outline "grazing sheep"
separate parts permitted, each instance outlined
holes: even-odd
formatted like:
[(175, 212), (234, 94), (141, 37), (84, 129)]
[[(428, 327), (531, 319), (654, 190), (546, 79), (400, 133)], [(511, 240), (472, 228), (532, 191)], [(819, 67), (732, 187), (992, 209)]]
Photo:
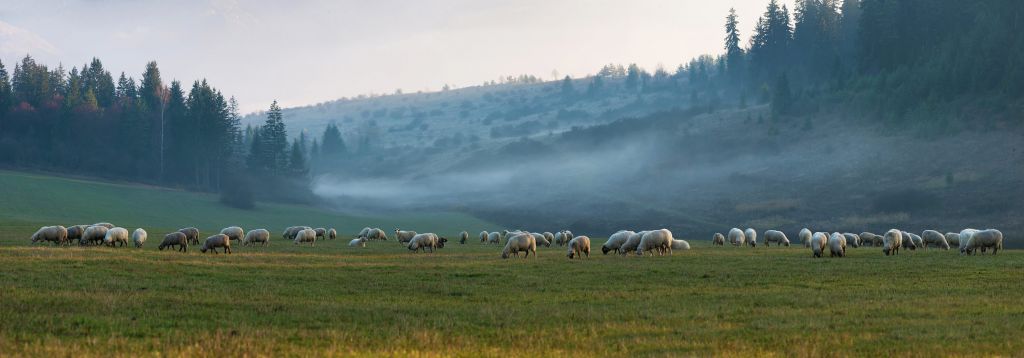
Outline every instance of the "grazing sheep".
[(460, 244), (466, 244), (469, 238), (469, 233), (466, 231), (462, 231), (459, 235), (460, 237), (460, 241), (459, 239)]
[(417, 233), (414, 231), (403, 231), (397, 228), (396, 227), (395, 232), (396, 241), (401, 244), (406, 244), (410, 242), (413, 237), (417, 236)]
[[(216, 234), (205, 239), (204, 243), (200, 250), (202, 253), (206, 253), (208, 250), (212, 250), (215, 253), (219, 254), (220, 253), (216, 250), (218, 247), (222, 247), (224, 252), (228, 254), (232, 254), (231, 245), (231, 240), (229, 236), (225, 234)], [(309, 229), (311, 235), (315, 238), (315, 232)]]
[(893, 229), (887, 231), (883, 237), (883, 252), (886, 256), (893, 255), (897, 255), (902, 244), (903, 239), (902, 234), (899, 230)]
[(802, 245), (806, 247), (811, 247), (810, 241), (812, 238), (812, 233), (809, 229), (805, 228), (804, 228), (799, 231), (798, 237)]
[(567, 256), (570, 260), (576, 257), (583, 259), (584, 255), (589, 259), (589, 255), (591, 246), (589, 237), (585, 236), (577, 236), (568, 242), (567, 246), (568, 246)]
[(366, 236), (368, 240), (376, 240), (387, 241), (388, 239), (386, 233), (382, 230), (378, 228), (372, 228), (374, 229), (370, 229)]
[(972, 235), (980, 230), (968, 228), (963, 230), (959, 234), (958, 243), (958, 247), (961, 253), (964, 253), (970, 237)]
[(558, 245), (558, 246), (562, 246), (568, 243), (573, 237), (566, 231), (561, 231), (555, 234), (554, 235), (554, 243)]
[(335, 240), (337, 237), (337, 232), (334, 228), (330, 228), (327, 233), (327, 238), (330, 240)]
[(539, 246), (550, 247), (551, 243), (552, 242), (548, 241), (542, 233), (531, 233), (531, 234), (534, 238), (536, 241), (538, 248)]
[(790, 246), (790, 242), (784, 233), (780, 231), (776, 230), (768, 230), (764, 232), (764, 243), (767, 248), (771, 243), (775, 243), (781, 246)]
[(141, 248), (147, 239), (148, 235), (146, 231), (141, 228), (137, 228), (132, 234), (132, 241), (136, 248)]
[(317, 236), (318, 241), (319, 240), (323, 240), (327, 238), (327, 230), (324, 228), (315, 228), (314, 230)]
[(100, 222), (102, 223), (96, 223), (91, 226), (101, 226), (107, 228), (108, 230), (113, 228), (115, 227), (113, 224), (105, 222)]
[(1002, 249), (1003, 245), (1003, 235), (999, 230), (993, 229), (988, 229), (975, 232), (971, 235), (965, 248), (965, 249), (960, 252), (968, 255), (975, 254), (975, 250), (980, 250), (984, 253), (986, 248), (992, 248), (992, 255), (996, 255), (997, 251)]
[(270, 236), (270, 232), (265, 229), (255, 229), (249, 231), (245, 236), (242, 241), (242, 246), (247, 246), (251, 245), (254, 246), (258, 243), (262, 244), (262, 246), (266, 246), (269, 244)]
[(619, 254), (624, 255), (636, 251), (641, 242), (643, 235), (648, 231), (639, 231), (641, 232), (636, 232), (629, 236), (629, 237), (619, 248)]
[(519, 257), (518, 251), (525, 251), (525, 258), (529, 257), (530, 253), (533, 253), (534, 257), (537, 258), (537, 253), (536, 248), (537, 246), (535, 238), (529, 234), (521, 233), (510, 237), (506, 240), (506, 244), (501, 254), (502, 259), (506, 259), (512, 256)]
[(78, 241), (79, 244), (81, 244), (81, 240), (85, 230), (89, 225), (74, 225), (66, 228), (68, 233), (67, 240), (70, 244), (71, 241)]
[(919, 236), (915, 234), (904, 231), (901, 232), (903, 239), (903, 244), (904, 248), (908, 248), (912, 250), (916, 250), (918, 248), (923, 248), (924, 246), (923, 239)]
[(673, 251), (676, 250), (690, 250), (690, 245), (686, 240), (674, 239), (672, 242), (671, 248)]
[(745, 239), (747, 244), (748, 244), (752, 247), (756, 247), (757, 241), (757, 232), (753, 229), (751, 228), (747, 228), (744, 232)]
[(80, 245), (93, 244), (98, 244), (102, 242), (106, 235), (108, 228), (104, 226), (89, 226), (83, 234)]
[(487, 242), (490, 244), (500, 244), (501, 238), (501, 233), (499, 232), (490, 232), (489, 234), (488, 232), (488, 237)]
[(728, 236), (729, 242), (734, 246), (743, 246), (745, 243), (745, 235), (743, 231), (737, 228), (734, 228), (729, 231)]
[(309, 242), (311, 246), (315, 246), (316, 234), (314, 230), (310, 229), (303, 229), (296, 234), (293, 243), (297, 245), (304, 242)]
[(550, 232), (543, 232), (542, 234), (549, 243), (553, 243), (554, 241), (554, 234), (553, 234)]
[(859, 235), (862, 245), (867, 246), (873, 246), (878, 247), (883, 246), (884, 242), (883, 237), (879, 235), (868, 232), (863, 232)]
[(200, 233), (198, 229), (194, 227), (186, 227), (188, 228), (183, 228), (178, 231), (186, 235), (189, 244), (199, 244), (199, 237)]
[[(950, 247), (955, 246), (959, 247), (960, 242), (959, 239), (959, 233), (952, 232), (948, 232), (944, 235), (947, 242), (950, 246)], [(70, 231), (69, 234), (70, 236)]]
[(167, 234), (162, 242), (158, 248), (161, 252), (165, 247), (177, 246), (179, 252), (187, 252), (189, 241), (187, 235), (179, 231)]
[(113, 228), (109, 229), (104, 237), (103, 242), (104, 244), (112, 247), (116, 246), (120, 244), (119, 246), (127, 246), (129, 241), (129, 234), (127, 230), (118, 226)]
[(725, 242), (725, 237), (723, 234), (719, 233), (715, 233), (713, 236), (712, 243), (713, 245), (724, 246)]
[(358, 238), (353, 239), (349, 242), (348, 246), (353, 247), (366, 247), (366, 241), (367, 241), (365, 237), (360, 237)]
[(850, 246), (854, 248), (859, 248), (861, 245), (860, 239), (858, 235), (851, 233), (843, 233), (842, 235), (845, 237), (847, 245)]
[(45, 226), (36, 231), (31, 237), (31, 243), (51, 241), (56, 245), (68, 244), (68, 231), (65, 227), (58, 225), (54, 226)]
[(479, 235), (480, 243), (485, 243), (488, 241), (488, 237), (489, 235), (487, 231), (481, 231)]
[(610, 236), (602, 246), (602, 253), (606, 255), (608, 252), (615, 251), (615, 253), (619, 253), (621, 247), (635, 232), (627, 230), (620, 230)]
[(933, 230), (924, 230), (921, 236), (923, 240), (925, 249), (929, 244), (933, 245), (945, 250), (950, 250), (950, 244), (946, 241), (946, 237), (941, 233), (937, 231)]
[(447, 239), (443, 238), (439, 238), (435, 233), (424, 233), (422, 234), (417, 234), (409, 240), (408, 249), (412, 251), (417, 252), (422, 249), (425, 253), (429, 247), (431, 254), (438, 248), (443, 248)]
[(305, 226), (293, 226), (289, 227), (283, 232), (282, 237), (284, 240), (293, 241), (298, 233), (306, 229), (312, 229), (311, 227)]
[(230, 240), (235, 241), (239, 241), (243, 239), (245, 235), (243, 229), (237, 226), (233, 226), (222, 229), (219, 234), (223, 234), (229, 237)]
[(816, 232), (818, 233), (814, 233), (809, 241), (812, 252), (814, 258), (822, 257), (824, 248), (825, 248), (829, 239), (827, 235), (821, 232)]
[(846, 236), (838, 232), (834, 232), (829, 239), (828, 244), (830, 251), (830, 257), (845, 257), (846, 254), (847, 240)]
[(646, 232), (642, 237), (636, 251), (636, 256), (643, 256), (650, 251), (653, 257), (654, 254), (655, 249), (659, 255), (671, 254), (671, 248), (673, 239), (671, 231), (663, 229)]

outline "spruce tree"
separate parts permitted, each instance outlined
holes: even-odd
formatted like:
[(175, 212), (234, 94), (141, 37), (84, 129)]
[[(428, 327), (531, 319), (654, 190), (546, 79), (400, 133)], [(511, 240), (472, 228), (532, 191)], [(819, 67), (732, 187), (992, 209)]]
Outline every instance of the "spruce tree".
[(301, 143), (299, 139), (294, 139), (289, 153), (290, 155), (288, 160), (289, 164), (288, 168), (291, 173), (306, 173), (306, 164), (303, 145)]
[(343, 139), (342, 139), (340, 131), (334, 123), (330, 123), (325, 130), (321, 141), (320, 152), (324, 158), (331, 159), (337, 158), (341, 155), (346, 154), (347, 149)]
[(288, 146), (286, 130), (281, 109), (275, 100), (271, 105), (267, 115), (267, 119), (261, 130), (263, 157), (261, 161), (267, 169), (275, 173), (283, 173), (287, 167), (289, 162), (286, 153)]
[(741, 78), (744, 71), (743, 60), (743, 50), (740, 46), (740, 36), (738, 28), (738, 16), (734, 8), (730, 8), (729, 14), (726, 18), (725, 30), (726, 34), (725, 40), (726, 60), (727, 69), (731, 80), (735, 81)]

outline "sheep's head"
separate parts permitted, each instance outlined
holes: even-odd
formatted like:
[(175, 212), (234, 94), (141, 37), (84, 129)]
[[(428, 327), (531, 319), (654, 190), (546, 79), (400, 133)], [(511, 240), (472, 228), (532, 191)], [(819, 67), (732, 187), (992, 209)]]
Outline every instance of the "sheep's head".
[(569, 259), (573, 259), (575, 254), (574, 250), (569, 250), (567, 254), (567, 256)]
[(783, 241), (784, 246), (788, 247), (790, 246), (790, 242), (787, 240), (785, 241)]
[(758, 244), (754, 241), (751, 241), (750, 243), (751, 247), (756, 247), (757, 245)]
[(443, 248), (445, 244), (448, 240), (446, 238), (442, 237), (440, 237), (438, 241), (438, 246), (439, 248)]
[(605, 246), (602, 246), (602, 253), (605, 255), (607, 255), (609, 251), (611, 251), (612, 250)]
[(504, 259), (508, 259), (509, 257), (509, 252), (508, 250), (504, 250), (501, 255), (501, 258)]
[(199, 250), (203, 253), (205, 253), (208, 249), (205, 245)]

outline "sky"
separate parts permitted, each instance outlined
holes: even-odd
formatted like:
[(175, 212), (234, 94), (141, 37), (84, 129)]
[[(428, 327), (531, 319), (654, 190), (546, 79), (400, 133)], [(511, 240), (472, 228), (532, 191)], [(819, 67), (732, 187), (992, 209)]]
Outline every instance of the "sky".
[[(80, 66), (97, 56), (116, 77), (123, 71), (138, 79), (148, 61), (157, 61), (165, 80), (173, 78), (187, 84), (204, 78), (227, 95), (237, 97), (243, 112), (262, 110), (276, 99), (284, 107), (307, 105), (361, 94), (427, 91), (436, 91), (446, 83), (462, 88), (509, 75), (530, 74), (552, 80), (554, 73), (579, 77), (594, 73), (607, 63), (636, 63), (651, 71), (661, 64), (670, 70), (698, 55), (722, 53), (723, 23), (730, 6), (737, 9), (745, 43), (768, 0), (260, 0), (0, 0), (0, 59), (9, 70), (27, 53), (46, 65)], [(791, 7), (793, 1), (781, 1)]]

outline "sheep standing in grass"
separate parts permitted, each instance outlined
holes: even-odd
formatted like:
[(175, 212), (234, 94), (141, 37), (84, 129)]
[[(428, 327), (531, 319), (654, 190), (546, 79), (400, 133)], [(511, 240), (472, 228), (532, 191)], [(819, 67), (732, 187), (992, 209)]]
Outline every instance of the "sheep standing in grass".
[[(204, 243), (200, 250), (203, 254), (211, 250), (215, 253), (220, 253), (215, 249), (222, 248), (225, 253), (230, 254), (232, 253), (230, 239), (227, 235), (223, 234), (216, 234), (205, 239)], [(315, 238), (315, 232), (309, 230), (311, 235)]]
[(103, 240), (104, 244), (112, 247), (117, 246), (127, 246), (129, 241), (129, 233), (126, 229), (119, 227), (115, 227), (108, 230)]
[(459, 235), (460, 237), (460, 241), (459, 239), (460, 244), (466, 244), (469, 238), (469, 233), (466, 231), (462, 231)]
[(368, 240), (377, 240), (386, 241), (387, 237), (386, 233), (382, 230), (378, 228), (372, 228), (374, 229), (370, 229), (366, 236)]
[(263, 246), (267, 246), (269, 244), (270, 236), (270, 232), (265, 229), (256, 229), (248, 231), (242, 241), (242, 245), (245, 246), (260, 244)]
[(161, 243), (158, 248), (161, 252), (165, 248), (173, 246), (176, 246), (180, 252), (187, 252), (189, 241), (187, 235), (179, 231), (165, 235), (164, 239)]
[(652, 256), (656, 253), (659, 255), (671, 254), (671, 249), (673, 238), (671, 231), (663, 229), (646, 232), (641, 238), (639, 245), (637, 246), (636, 253), (637, 256), (644, 256), (646, 252), (650, 252)]
[(499, 232), (490, 232), (489, 234), (488, 232), (488, 237), (487, 242), (490, 244), (500, 244), (501, 240), (501, 233)]
[(745, 243), (745, 235), (743, 231), (737, 228), (734, 228), (729, 231), (728, 236), (729, 242), (734, 246), (743, 246)]
[(413, 237), (417, 236), (417, 232), (413, 231), (403, 231), (397, 228), (395, 230), (395, 237), (399, 244), (407, 244), (411, 241)]
[(550, 232), (543, 232), (542, 234), (549, 243), (554, 243), (554, 234)]
[(625, 230), (620, 230), (610, 236), (602, 246), (602, 253), (606, 255), (607, 254), (612, 251), (619, 253), (621, 246), (636, 232)]
[(368, 233), (372, 229), (368, 227), (364, 227), (364, 228), (360, 230), (358, 234), (354, 237), (359, 238), (367, 237)]
[(836, 232), (831, 235), (829, 239), (828, 244), (830, 251), (830, 257), (845, 257), (846, 255), (847, 240), (845, 235)]
[(969, 255), (977, 253), (975, 251), (980, 249), (984, 253), (986, 248), (992, 248), (992, 255), (994, 255), (1003, 248), (1003, 235), (999, 230), (993, 229), (988, 229), (975, 232), (971, 234), (965, 247), (960, 253)]
[(964, 253), (970, 237), (972, 235), (980, 230), (968, 228), (963, 230), (959, 234), (958, 243), (958, 247), (961, 253)]
[(754, 229), (750, 228), (747, 228), (744, 232), (745, 239), (746, 243), (750, 245), (752, 247), (756, 247), (757, 243), (757, 233)]
[(337, 232), (334, 228), (330, 228), (327, 233), (327, 238), (330, 240), (335, 240), (337, 237)]
[(859, 236), (863, 245), (868, 246), (872, 246), (879, 247), (883, 246), (884, 242), (883, 237), (879, 235), (868, 232), (862, 232)]
[(677, 239), (673, 239), (671, 246), (671, 250), (690, 250), (690, 244), (685, 240)]
[(911, 250), (915, 250), (919, 248), (923, 248), (924, 246), (923, 239), (919, 236), (915, 234), (904, 231), (901, 231), (902, 238), (903, 240), (903, 244), (904, 248), (908, 248)]
[(569, 241), (567, 245), (568, 247), (567, 257), (570, 259), (577, 257), (583, 259), (585, 255), (588, 259), (589, 256), (591, 245), (589, 237), (585, 236), (577, 236)]
[(479, 235), (480, 243), (486, 243), (488, 239), (488, 232), (486, 231), (481, 231)]
[(425, 253), (429, 247), (431, 254), (438, 248), (443, 248), (444, 244), (447, 240), (444, 238), (439, 238), (435, 233), (424, 233), (422, 234), (417, 234), (409, 240), (408, 249), (414, 252), (421, 250)]
[(353, 239), (349, 242), (348, 246), (353, 247), (366, 247), (366, 242), (368, 240), (364, 237), (360, 237), (358, 238)]
[(805, 228), (801, 229), (798, 235), (798, 239), (800, 240), (801, 244), (805, 246), (806, 247), (811, 247), (810, 241), (812, 238), (812, 233), (809, 229)]
[(178, 231), (185, 235), (187, 239), (189, 244), (199, 244), (199, 237), (200, 233), (198, 229), (194, 227), (186, 227), (188, 228), (183, 228)]
[(542, 233), (531, 233), (531, 234), (534, 238), (536, 241), (538, 247), (542, 246), (546, 247), (550, 247), (551, 243), (552, 242), (548, 241)]
[(619, 254), (624, 255), (636, 251), (639, 246), (643, 236), (647, 231), (639, 231), (641, 232), (636, 232), (631, 235), (627, 239), (619, 248)]
[(132, 241), (136, 248), (141, 248), (147, 239), (148, 235), (146, 231), (141, 228), (137, 228), (132, 234)]
[(822, 257), (823, 253), (829, 239), (828, 236), (821, 232), (816, 232), (818, 233), (814, 233), (809, 241), (812, 252), (814, 258)]
[(768, 230), (764, 232), (764, 243), (767, 248), (772, 242), (780, 246), (790, 246), (790, 242), (784, 233), (780, 231), (776, 230)]
[(283, 240), (293, 241), (298, 233), (306, 229), (312, 229), (311, 227), (305, 226), (293, 226), (286, 228), (282, 235)]
[(314, 230), (317, 236), (317, 240), (325, 240), (327, 237), (327, 230), (324, 228), (315, 228)]
[(315, 246), (316, 236), (315, 231), (311, 229), (304, 229), (296, 233), (293, 243), (296, 245), (307, 242), (310, 243), (310, 246)]
[(68, 234), (67, 239), (68, 242), (76, 241), (81, 245), (81, 240), (85, 230), (89, 226), (85, 225), (74, 225), (66, 228)]
[(950, 247), (954, 246), (959, 247), (960, 243), (959, 238), (959, 233), (952, 232), (948, 232), (944, 235), (946, 240)]
[(54, 226), (44, 226), (37, 230), (31, 237), (31, 243), (51, 241), (56, 245), (68, 244), (68, 231), (65, 227), (58, 225)]
[(713, 245), (724, 246), (725, 242), (725, 237), (723, 234), (719, 233), (715, 233), (713, 236), (712, 243)]
[(921, 236), (923, 240), (926, 249), (929, 245), (932, 245), (945, 250), (949, 250), (950, 246), (946, 239), (945, 235), (937, 231), (933, 230), (924, 230)]
[(554, 242), (560, 246), (567, 245), (570, 240), (574, 238), (573, 233), (568, 230), (564, 230), (554, 235)]
[(883, 252), (886, 256), (893, 255), (897, 255), (902, 244), (903, 239), (902, 234), (899, 230), (893, 229), (887, 231), (883, 237)]
[(222, 229), (219, 234), (223, 234), (229, 237), (230, 240), (235, 241), (239, 241), (243, 239), (245, 235), (243, 229), (237, 226), (233, 226)]
[(504, 260), (512, 256), (519, 257), (519, 252), (524, 250), (525, 254), (524, 258), (528, 258), (532, 252), (535, 258), (537, 257), (536, 247), (537, 247), (535, 238), (529, 234), (522, 233), (522, 234), (513, 235), (506, 240), (506, 244), (502, 252), (501, 256)]
[(93, 244), (98, 244), (102, 242), (106, 234), (109, 229), (104, 226), (88, 226), (83, 234), (80, 245)]
[(855, 248), (859, 248), (861, 245), (861, 243), (858, 235), (851, 233), (843, 233), (842, 235), (845, 237), (847, 246), (849, 246)]

